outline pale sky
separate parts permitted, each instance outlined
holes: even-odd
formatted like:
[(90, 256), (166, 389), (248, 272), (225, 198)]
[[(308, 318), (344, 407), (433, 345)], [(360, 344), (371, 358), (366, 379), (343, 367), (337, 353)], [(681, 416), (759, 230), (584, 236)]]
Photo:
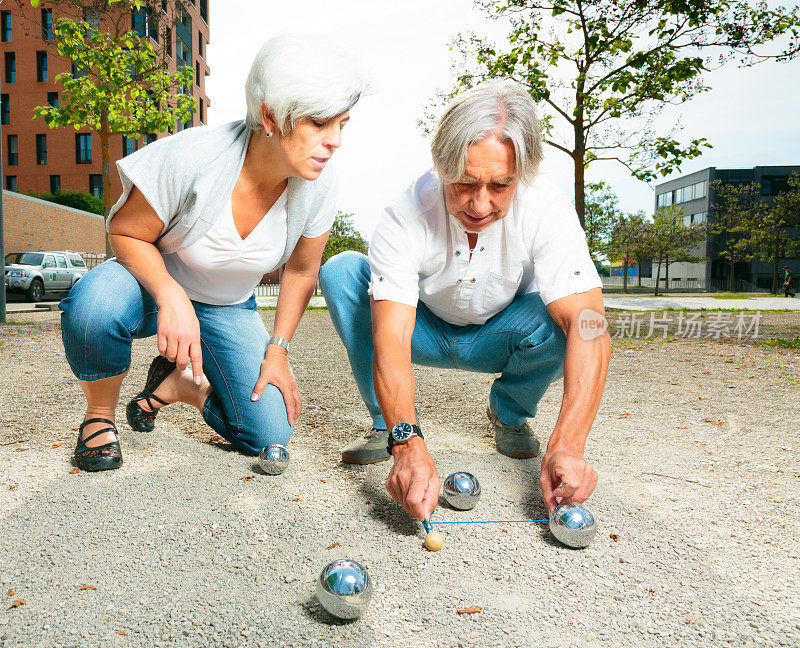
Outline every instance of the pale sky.
[[(216, 125), (244, 117), (245, 107), (243, 87), (253, 56), (263, 41), (279, 32), (293, 30), (325, 32), (359, 55), (366, 64), (374, 90), (351, 111), (351, 120), (344, 133), (344, 143), (333, 159), (340, 178), (339, 210), (354, 213), (356, 226), (369, 238), (383, 206), (430, 166), (429, 142), (417, 126), (425, 106), (439, 88), (451, 87), (449, 42), (459, 32), (471, 30), (498, 39), (503, 33), (502, 26), (474, 9), (472, 0), (349, 0), (334, 3), (315, 0), (287, 3), (234, 0), (211, 0), (210, 5), (210, 43), (206, 51), (211, 70), (206, 89), (212, 105), (208, 112), (209, 124)], [(700, 158), (683, 163), (683, 174), (711, 166), (724, 168), (800, 164), (800, 123), (798, 107), (800, 96), (800, 61), (787, 64), (764, 64), (747, 70), (730, 66), (707, 77), (713, 90), (679, 106), (669, 106), (661, 119), (665, 127), (679, 119), (685, 128), (679, 136), (682, 141), (704, 136), (715, 146)], [(653, 187), (631, 178), (625, 167), (613, 162), (594, 162), (587, 171), (587, 181), (605, 180), (612, 186), (624, 210), (653, 212)], [(540, 172), (573, 196), (572, 159), (549, 146)]]

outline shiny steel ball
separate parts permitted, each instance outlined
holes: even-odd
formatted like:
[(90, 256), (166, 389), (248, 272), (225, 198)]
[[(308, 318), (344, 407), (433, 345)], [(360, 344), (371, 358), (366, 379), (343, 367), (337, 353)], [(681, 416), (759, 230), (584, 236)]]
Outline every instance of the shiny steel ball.
[(373, 588), (371, 580), (366, 568), (358, 562), (348, 559), (339, 559), (330, 563), (322, 570), (316, 583), (316, 596), (322, 606), (332, 615), (340, 619), (355, 619), (361, 615), (371, 599)]
[(591, 543), (596, 531), (596, 522), (594, 516), (588, 509), (581, 505), (569, 503), (558, 506), (551, 514), (549, 524), (552, 535), (564, 545), (575, 548), (585, 548)]
[(475, 507), (481, 495), (481, 487), (476, 477), (468, 472), (459, 471), (451, 474), (445, 480), (443, 486), (443, 496), (445, 500), (451, 507), (461, 510), (469, 510)]
[(263, 472), (269, 475), (278, 475), (284, 472), (289, 462), (289, 453), (285, 446), (275, 443), (267, 446), (262, 449), (259, 454), (259, 464)]

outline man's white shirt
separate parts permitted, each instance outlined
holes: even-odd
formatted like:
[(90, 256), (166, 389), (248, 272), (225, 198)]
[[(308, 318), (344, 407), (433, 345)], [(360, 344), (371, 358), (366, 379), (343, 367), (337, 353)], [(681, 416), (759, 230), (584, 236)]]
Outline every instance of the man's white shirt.
[(537, 178), (530, 186), (519, 184), (506, 216), (479, 233), (471, 258), (466, 231), (457, 219), (447, 213), (442, 185), (434, 173), (429, 171), (416, 180), (401, 196), (385, 209), (373, 236), (369, 251), (371, 274), (369, 291), (375, 300), (386, 300), (416, 306), (420, 300), (437, 316), (455, 325), (482, 324), (508, 306), (516, 296), (538, 291), (545, 305), (568, 295), (589, 291), (602, 285), (588, 249), (584, 233), (573, 206), (563, 192), (548, 182)]

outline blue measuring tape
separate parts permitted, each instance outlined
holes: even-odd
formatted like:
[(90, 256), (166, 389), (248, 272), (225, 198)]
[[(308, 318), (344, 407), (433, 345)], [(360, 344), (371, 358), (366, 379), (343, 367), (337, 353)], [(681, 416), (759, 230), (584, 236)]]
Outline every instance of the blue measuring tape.
[[(437, 521), (436, 524), (495, 524), (518, 523), (536, 523), (549, 522), (549, 519), (521, 519), (517, 520), (493, 520), (471, 521)], [(430, 533), (433, 529), (433, 524), (430, 517), (421, 522), (428, 533)], [(407, 516), (414, 519), (405, 509), (395, 502), (396, 508), (401, 511)]]

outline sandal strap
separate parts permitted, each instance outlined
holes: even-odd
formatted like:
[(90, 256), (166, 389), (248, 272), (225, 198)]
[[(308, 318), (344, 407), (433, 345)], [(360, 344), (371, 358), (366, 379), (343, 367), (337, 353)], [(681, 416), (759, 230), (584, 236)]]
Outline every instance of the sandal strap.
[(113, 428), (115, 424), (110, 420), (103, 418), (92, 418), (83, 421), (79, 427), (79, 431), (82, 431), (85, 426), (89, 424), (96, 423), (105, 423), (109, 424)]
[(150, 400), (151, 398), (153, 399), (162, 405), (167, 405), (172, 404), (168, 402), (163, 400), (154, 394), (153, 393), (149, 393), (144, 396), (144, 398), (152, 409), (157, 409)]
[(81, 443), (85, 445), (87, 441), (88, 441), (98, 436), (107, 432), (111, 432), (117, 435), (118, 433), (115, 428), (111, 427), (112, 428), (104, 428), (92, 434), (87, 437), (81, 439)]

